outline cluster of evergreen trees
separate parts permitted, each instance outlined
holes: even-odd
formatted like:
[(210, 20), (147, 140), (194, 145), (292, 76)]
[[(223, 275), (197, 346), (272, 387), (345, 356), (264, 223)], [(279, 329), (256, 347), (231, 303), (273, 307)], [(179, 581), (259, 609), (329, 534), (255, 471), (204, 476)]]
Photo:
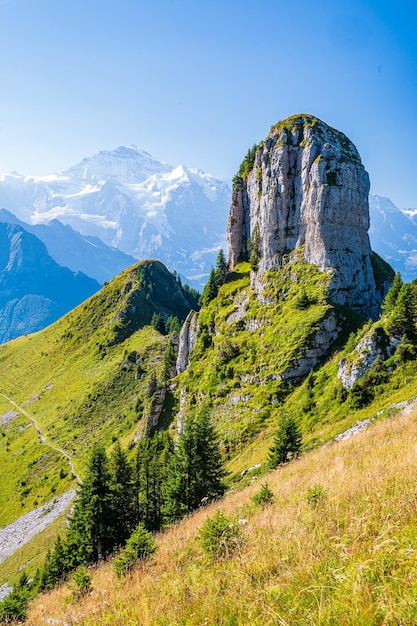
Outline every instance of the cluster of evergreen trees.
[(150, 531), (160, 530), (164, 525), (178, 519), (196, 509), (205, 501), (213, 500), (223, 495), (225, 490), (225, 475), (220, 454), (217, 437), (206, 412), (202, 412), (198, 417), (186, 421), (183, 432), (175, 443), (167, 431), (139, 441), (134, 462), (130, 462), (126, 453), (117, 442), (109, 458), (101, 445), (94, 446), (90, 455), (84, 481), (81, 487), (71, 515), (65, 541), (58, 537), (42, 568), (36, 575), (33, 583), (39, 591), (50, 588), (78, 566), (91, 564), (106, 558), (124, 546), (139, 524)]
[(22, 576), (7, 599), (0, 604), (0, 619), (24, 616), (27, 603), (40, 592), (49, 589), (80, 565), (89, 565), (106, 558), (123, 547), (132, 535), (140, 528), (156, 531), (196, 509), (202, 504), (222, 496), (225, 491), (225, 476), (216, 433), (207, 414), (204, 410), (199, 416), (186, 420), (183, 432), (174, 443), (167, 431), (139, 441), (135, 457), (132, 462), (117, 441), (109, 458), (102, 445), (95, 445), (91, 451), (84, 479), (70, 517), (66, 539), (57, 538), (52, 550), (48, 552), (44, 565), (29, 584), (26, 574)]

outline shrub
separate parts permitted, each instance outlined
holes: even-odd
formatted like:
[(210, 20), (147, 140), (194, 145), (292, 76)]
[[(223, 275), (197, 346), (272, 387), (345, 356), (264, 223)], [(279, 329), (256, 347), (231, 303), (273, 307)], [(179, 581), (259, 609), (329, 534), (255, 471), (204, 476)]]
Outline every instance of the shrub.
[(309, 298), (305, 289), (302, 289), (302, 290), (296, 301), (295, 306), (298, 310), (304, 310), (308, 308), (309, 307), (311, 303)]
[(80, 566), (74, 573), (73, 577), (74, 593), (74, 598), (76, 599), (81, 597), (89, 593), (92, 589), (91, 581), (92, 577), (85, 566)]
[(227, 557), (237, 548), (241, 541), (240, 530), (238, 525), (220, 511), (217, 511), (213, 517), (207, 518), (199, 532), (201, 545), (207, 557), (214, 559), (218, 559)]
[(306, 497), (305, 496), (306, 501), (310, 506), (317, 507), (327, 498), (328, 490), (319, 484), (315, 484), (315, 485), (311, 487), (307, 490)]
[(15, 620), (22, 620), (25, 618), (26, 612), (31, 595), (31, 592), (27, 577), (25, 573), (23, 573), (11, 592), (0, 604), (0, 620), (2, 624), (12, 622)]
[(126, 574), (134, 565), (138, 561), (143, 561), (152, 557), (158, 549), (151, 533), (140, 523), (128, 540), (126, 546), (121, 552), (113, 564), (114, 571), (119, 578)]
[(255, 505), (260, 506), (264, 506), (272, 503), (274, 499), (274, 495), (267, 482), (262, 484), (260, 490), (252, 497), (252, 501)]

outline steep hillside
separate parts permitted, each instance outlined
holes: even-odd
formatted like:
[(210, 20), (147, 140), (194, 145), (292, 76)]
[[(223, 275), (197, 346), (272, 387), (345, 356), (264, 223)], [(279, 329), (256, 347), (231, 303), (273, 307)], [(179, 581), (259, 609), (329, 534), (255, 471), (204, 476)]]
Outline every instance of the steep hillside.
[[(149, 463), (158, 463), (159, 431), (169, 428), (180, 440), (170, 453), (174, 462), (185, 441), (201, 453), (201, 442), (186, 437), (191, 431), (209, 433), (215, 424), (229, 487), (240, 488), (271, 467), (270, 448), (280, 444), (278, 427), (290, 419), (301, 436), (303, 454), (332, 440), (354, 426), (353, 433), (392, 416), (417, 397), (417, 284), (404, 284), (385, 261), (371, 251), (367, 233), (369, 218), (367, 199), (368, 179), (355, 147), (343, 134), (311, 116), (295, 116), (273, 127), (267, 140), (249, 152), (237, 175), (229, 222), (229, 269), (220, 254), (203, 294), (204, 307), (197, 313), (194, 295), (158, 262), (147, 262), (126, 270), (86, 303), (42, 333), (12, 342), (0, 349), (5, 450), (0, 451), (9, 475), (17, 478), (5, 496), (11, 502), (3, 524), (36, 505), (69, 488), (71, 475), (58, 482), (53, 468), (66, 462), (56, 449), (46, 450), (33, 428), (22, 429), (26, 417), (11, 416), (6, 407), (8, 397), (38, 420), (42, 435), (68, 454), (81, 478), (92, 442), (101, 441), (108, 450), (118, 438), (133, 456), (140, 437), (158, 435), (144, 442)], [(329, 467), (338, 462), (332, 448), (313, 451), (271, 476), (278, 505), (259, 515), (244, 496), (233, 494), (224, 506), (248, 522), (248, 543), (239, 543), (238, 557), (208, 567), (197, 543), (178, 538), (215, 509), (211, 507), (159, 539), (165, 555), (155, 567), (158, 583), (144, 567), (146, 597), (138, 600), (144, 612), (141, 623), (269, 623), (290, 623), (293, 610), (296, 623), (320, 623), (322, 617), (339, 624), (356, 581), (355, 566), (366, 562), (366, 549), (376, 550), (385, 535), (394, 540), (380, 504), (374, 517), (367, 506), (371, 454), (361, 456), (357, 478), (350, 478), (357, 463), (349, 451), (333, 479)], [(131, 595), (124, 614), (118, 589), (112, 597), (115, 606), (83, 604), (89, 615), (76, 615), (86, 623), (130, 623), (138, 590), (131, 579), (127, 584)], [(376, 503), (382, 492), (391, 512), (399, 502), (391, 488), (404, 468), (404, 492), (410, 494), (410, 468), (414, 462), (414, 446), (405, 465), (388, 464), (372, 498)], [(168, 472), (155, 488), (163, 525), (172, 521), (176, 514), (164, 507), (176, 491)], [(411, 592), (403, 578), (397, 588), (390, 578), (389, 593), (393, 602), (384, 604), (383, 620), (390, 605), (402, 619), (398, 589)], [(379, 598), (364, 597), (361, 590), (356, 615), (376, 614)], [(44, 618), (66, 621), (65, 610), (53, 612), (49, 604), (32, 614), (33, 623)], [(240, 614), (230, 601), (240, 583), (247, 592)], [(175, 317), (185, 321), (178, 339), (156, 332), (176, 327)], [(95, 588), (100, 602), (114, 583), (103, 577)], [(376, 425), (383, 445), (389, 446), (390, 426)], [(399, 527), (408, 533), (410, 512), (401, 500), (405, 512)], [(309, 590), (316, 579), (321, 600), (314, 604)], [(355, 524), (358, 491), (362, 500), (358, 518), (368, 515), (363, 524)], [(274, 538), (276, 546), (272, 562), (262, 560)], [(375, 576), (380, 588), (384, 582), (378, 560)], [(146, 506), (150, 503), (148, 473), (144, 489)], [(337, 590), (337, 603), (333, 603), (327, 589)], [(151, 605), (156, 593), (163, 599), (158, 607)], [(276, 537), (289, 535), (292, 541), (280, 543)], [(344, 470), (349, 479), (337, 490)], [(208, 500), (200, 495), (193, 508)], [(347, 577), (336, 574), (346, 565)], [(58, 608), (63, 591), (54, 596)], [(298, 450), (283, 458), (285, 465)], [(408, 538), (398, 544), (405, 551)], [(370, 584), (364, 575), (359, 586)], [(377, 467), (377, 449), (371, 461)], [(32, 574), (37, 561), (28, 563)], [(175, 575), (167, 560), (174, 560)], [(144, 496), (139, 488), (136, 503)], [(165, 607), (165, 596), (174, 609)]]
[[(417, 422), (415, 410), (402, 415), (394, 414), (352, 438), (322, 447), (275, 471), (241, 491), (229, 494), (222, 502), (209, 505), (156, 537), (159, 550), (149, 564), (138, 564), (132, 573), (121, 581), (114, 574), (110, 562), (92, 570), (92, 591), (79, 598), (65, 584), (37, 599), (30, 609), (26, 623), (35, 626), (51, 623), (94, 625), (112, 624), (149, 626), (175, 624), (222, 626), (231, 625), (331, 625), (350, 626), (384, 624), (415, 624), (417, 617), (415, 590), (415, 570), (417, 566), (417, 526), (415, 482)], [(207, 518), (213, 518), (219, 508), (240, 533), (240, 541), (228, 542), (229, 551), (218, 559), (208, 557), (203, 550), (199, 532)], [(252, 500), (266, 481), (273, 494), (273, 502), (257, 506)]]
[[(173, 320), (178, 326), (195, 302), (193, 293), (183, 288), (160, 262), (147, 261), (128, 269), (102, 289), (99, 293), (51, 326), (37, 334), (21, 338), (0, 347), (0, 368), (2, 372), (0, 390), (0, 462), (3, 470), (0, 485), (0, 524), (4, 525), (66, 490), (74, 484), (68, 462), (53, 446), (64, 451), (74, 463), (76, 472), (82, 475), (85, 459), (95, 440), (109, 445), (117, 438), (127, 443), (148, 431), (162, 409), (155, 415), (157, 399), (163, 402), (166, 380), (172, 368), (170, 338), (149, 325), (157, 319)], [(28, 418), (8, 402), (7, 397), (26, 411), (37, 423), (36, 429)]]
[(21, 335), (37, 331), (52, 323), (98, 290), (100, 286), (96, 281), (81, 273), (73, 273), (68, 268), (59, 266), (48, 254), (45, 245), (36, 237), (19, 226), (0, 222), (0, 344)]

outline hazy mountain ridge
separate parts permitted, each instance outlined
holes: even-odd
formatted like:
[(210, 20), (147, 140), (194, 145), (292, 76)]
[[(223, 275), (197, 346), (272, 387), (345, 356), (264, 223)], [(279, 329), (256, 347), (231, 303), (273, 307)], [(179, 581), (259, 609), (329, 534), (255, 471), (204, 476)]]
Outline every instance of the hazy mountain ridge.
[(45, 224), (56, 218), (84, 235), (98, 236), (103, 242), (139, 259), (158, 258), (172, 270), (174, 269), (189, 279), (203, 284), (215, 259), (218, 249), (225, 246), (225, 225), (230, 196), (230, 188), (226, 182), (197, 170), (181, 166), (175, 167), (156, 161), (146, 152), (135, 147), (120, 147), (113, 151), (103, 151), (60, 174), (43, 177), (27, 177), (17, 174), (0, 177), (0, 205), (21, 219), (32, 224)]
[(395, 270), (401, 272), (403, 279), (409, 282), (417, 278), (417, 221), (413, 212), (399, 209), (389, 198), (382, 197), (372, 193), (369, 198), (370, 220), (369, 236), (373, 248), (389, 263), (393, 266)]
[(53, 322), (97, 291), (100, 286), (98, 282), (84, 274), (71, 272), (68, 268), (59, 266), (48, 254), (45, 245), (36, 237), (19, 226), (0, 222), (0, 344), (23, 334), (37, 331)]
[(64, 225), (60, 221), (55, 219), (45, 224), (32, 225), (21, 220), (5, 209), (0, 209), (0, 222), (19, 225), (26, 231), (33, 234), (45, 244), (49, 254), (59, 265), (67, 267), (74, 272), (81, 272), (93, 278), (102, 284), (110, 280), (127, 268), (137, 262), (135, 258), (126, 254), (115, 248), (106, 245), (97, 237), (83, 236), (68, 225)]

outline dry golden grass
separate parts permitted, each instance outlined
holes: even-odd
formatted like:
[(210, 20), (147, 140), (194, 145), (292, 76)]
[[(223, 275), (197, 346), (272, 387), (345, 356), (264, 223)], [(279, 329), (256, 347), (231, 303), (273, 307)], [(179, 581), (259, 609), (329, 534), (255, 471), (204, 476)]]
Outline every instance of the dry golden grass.
[[(266, 479), (275, 496), (274, 504), (261, 508), (251, 504), (251, 498), (260, 488), (259, 481), (240, 492), (230, 494), (220, 503), (208, 506), (157, 537), (159, 549), (154, 562), (140, 567), (120, 582), (112, 572), (111, 564), (104, 564), (93, 571), (93, 592), (77, 602), (71, 601), (69, 588), (64, 585), (36, 599), (31, 606), (26, 623), (34, 626), (47, 623), (98, 625), (228, 625), (347, 625), (396, 624), (411, 625), (417, 623), (417, 505), (416, 490), (417, 466), (417, 415), (413, 413), (390, 418), (375, 424), (366, 431), (346, 441), (331, 444), (269, 474)], [(207, 562), (198, 541), (198, 528), (219, 508), (234, 519), (245, 518), (249, 522), (241, 527), (246, 539), (238, 552), (225, 561)], [(306, 493), (313, 485), (320, 485), (328, 494), (314, 506), (306, 501)]]

